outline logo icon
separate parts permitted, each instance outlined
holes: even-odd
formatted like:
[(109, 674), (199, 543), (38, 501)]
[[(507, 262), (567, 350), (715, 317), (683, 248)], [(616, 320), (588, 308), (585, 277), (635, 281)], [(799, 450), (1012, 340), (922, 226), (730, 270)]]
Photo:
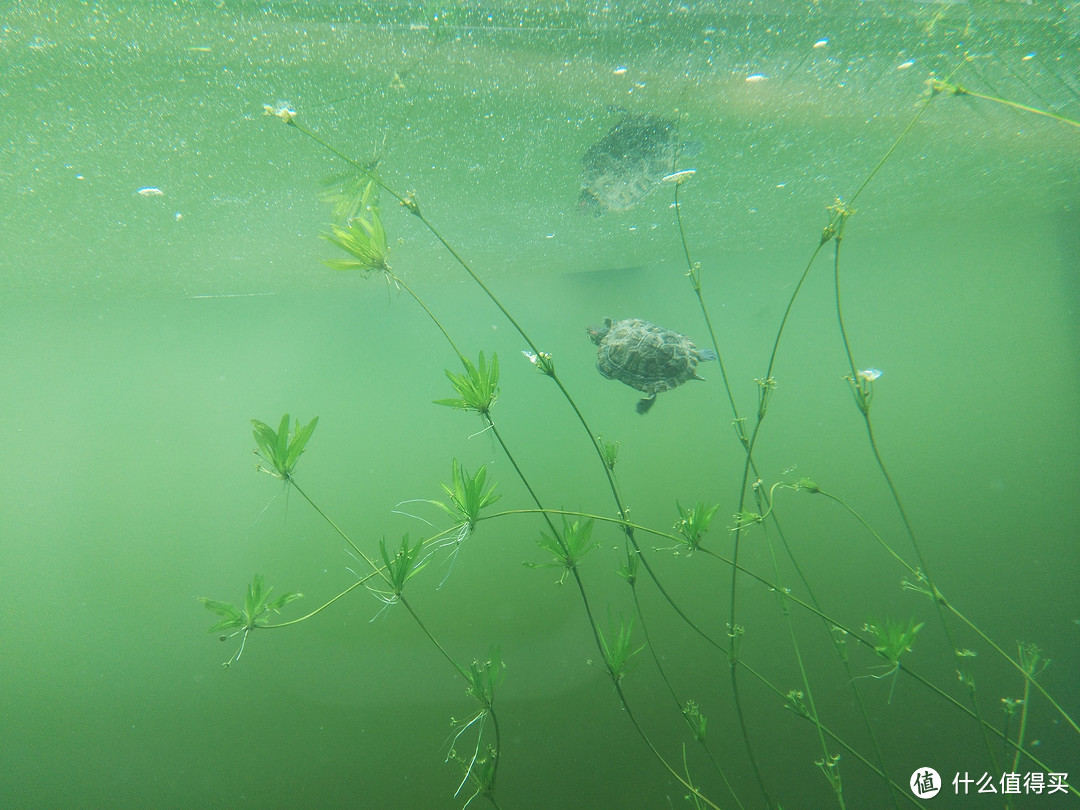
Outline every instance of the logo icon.
[(940, 776), (934, 769), (927, 767), (923, 767), (916, 770), (911, 776), (909, 784), (912, 792), (915, 796), (925, 799), (930, 798), (937, 795), (942, 786)]

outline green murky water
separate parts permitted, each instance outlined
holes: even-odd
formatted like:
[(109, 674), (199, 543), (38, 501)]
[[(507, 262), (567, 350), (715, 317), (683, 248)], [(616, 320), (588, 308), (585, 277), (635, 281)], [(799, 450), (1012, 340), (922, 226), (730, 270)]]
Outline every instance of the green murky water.
[[(432, 536), (452, 521), (422, 499), (444, 500), (453, 458), (496, 481), (501, 499), (483, 514), (536, 507), (520, 476), (481, 418), (431, 404), (453, 394), (443, 370), (461, 368), (450, 346), (414, 300), (381, 280), (327, 270), (325, 182), (349, 166), (262, 109), (288, 101), (301, 124), (362, 163), (378, 153), (381, 179), (407, 193), (544, 352), (594, 435), (621, 442), (614, 478), (645, 561), (634, 595), (620, 576), (627, 542), (617, 525), (598, 521), (578, 573), (599, 630), (636, 616), (622, 708), (573, 577), (563, 583), (536, 541), (548, 528), (536, 514), (482, 520), (451, 563), (441, 549), (404, 590), (410, 606), (448, 656), (465, 667), (498, 645), (505, 667), (491, 718), (470, 725), (453, 748), (464, 763), (498, 743), (494, 800), (499, 808), (686, 808), (687, 778), (718, 807), (835, 808), (837, 796), (815, 761), (836, 756), (846, 807), (913, 806), (908, 777), (926, 765), (944, 775), (947, 806), (1002, 807), (1003, 796), (953, 796), (952, 775), (1012, 772), (1022, 710), (1007, 719), (1002, 700), (1023, 698), (1024, 677), (987, 639), (1016, 661), (1018, 641), (1037, 644), (1051, 661), (1028, 695), (1018, 772), (1078, 773), (1080, 633), (1078, 303), (1080, 296), (1080, 130), (1070, 123), (972, 95), (924, 95), (930, 76), (1075, 121), (1080, 115), (1077, 9), (1052, 3), (702, 4), (367, 4), (225, 3), (8, 5), (0, 22), (0, 245), (0, 345), (2, 622), (0, 804), (5, 807), (282, 807), (461, 808), (480, 785), (449, 754), (454, 734), (481, 709), (464, 680), (401, 604), (387, 610), (361, 586), (299, 626), (254, 632), (234, 667), (240, 635), (221, 645), (197, 596), (239, 603), (256, 572), (280, 593), (303, 591), (275, 620), (303, 617), (370, 572), (298, 493), (255, 471), (249, 419), (320, 418), (295, 480), (365, 553)], [(520, 355), (529, 345), (427, 229), (383, 193), (391, 265), (429, 306), (466, 356), (498, 352), (502, 370), (495, 425), (543, 505), (613, 519), (619, 513), (604, 469), (566, 397)], [(606, 316), (650, 318), (710, 346), (666, 183), (629, 212), (594, 218), (577, 210), (582, 155), (624, 112), (679, 115), (680, 138), (702, 144), (680, 193), (682, 224), (731, 391), (715, 363), (639, 417), (633, 390), (599, 376), (585, 328)], [(873, 436), (915, 535), (919, 557), (868, 442), (837, 320), (832, 240), (797, 287), (830, 219), (826, 206), (857, 194), (838, 257), (844, 322), (856, 369), (879, 368), (870, 413)], [(866, 623), (923, 622), (893, 683)], [(699, 552), (673, 554), (677, 505), (719, 505)], [(797, 289), (770, 372), (776, 383), (744, 483), (746, 452), (731, 425), (736, 412), (752, 433), (777, 331)], [(735, 698), (728, 654), (735, 541), (739, 543), (734, 624), (741, 628)], [(678, 707), (691, 699), (707, 717), (708, 753), (694, 741)], [(925, 563), (948, 606), (900, 588)], [(734, 511), (762, 511), (755, 490), (774, 504), (765, 524), (733, 534)], [(791, 689), (811, 697), (824, 732), (784, 704)], [(1075, 807), (1076, 795), (1018, 795), (1017, 807)], [(867, 522), (829, 498), (783, 486), (808, 476)], [(846, 668), (833, 642), (832, 624), (848, 628)], [(975, 682), (975, 705), (956, 670)]]

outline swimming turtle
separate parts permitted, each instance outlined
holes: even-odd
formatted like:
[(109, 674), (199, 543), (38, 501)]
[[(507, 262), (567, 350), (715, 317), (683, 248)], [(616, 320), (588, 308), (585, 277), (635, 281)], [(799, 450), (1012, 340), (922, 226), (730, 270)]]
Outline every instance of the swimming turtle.
[(580, 207), (593, 209), (598, 215), (604, 211), (621, 212), (632, 208), (664, 179), (674, 172), (677, 157), (698, 152), (698, 146), (676, 142), (676, 121), (651, 114), (628, 114), (599, 140), (588, 148), (582, 158), (582, 190), (579, 202)]
[(702, 379), (696, 372), (697, 362), (717, 359), (716, 352), (706, 349), (698, 349), (688, 337), (643, 319), (628, 319), (615, 322), (606, 317), (601, 328), (588, 328), (587, 334), (598, 347), (597, 368), (604, 377), (617, 380), (648, 395), (637, 402), (637, 413), (646, 413), (653, 405), (657, 393), (674, 388), (692, 379)]

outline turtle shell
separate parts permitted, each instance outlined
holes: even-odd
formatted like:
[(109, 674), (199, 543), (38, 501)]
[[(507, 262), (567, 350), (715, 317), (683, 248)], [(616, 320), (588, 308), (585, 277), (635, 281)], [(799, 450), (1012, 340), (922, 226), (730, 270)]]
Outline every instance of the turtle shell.
[(658, 393), (672, 389), (692, 379), (701, 379), (696, 372), (698, 362), (717, 358), (712, 350), (701, 350), (686, 336), (645, 320), (629, 319), (614, 322), (609, 318), (605, 318), (603, 327), (589, 330), (588, 335), (598, 347), (597, 368), (604, 377), (618, 380), (652, 398)]
[(674, 170), (675, 161), (679, 152), (674, 121), (650, 114), (626, 115), (603, 137), (587, 149), (582, 158), (582, 182), (581, 205), (597, 208), (597, 213), (603, 211), (621, 212), (632, 208)]

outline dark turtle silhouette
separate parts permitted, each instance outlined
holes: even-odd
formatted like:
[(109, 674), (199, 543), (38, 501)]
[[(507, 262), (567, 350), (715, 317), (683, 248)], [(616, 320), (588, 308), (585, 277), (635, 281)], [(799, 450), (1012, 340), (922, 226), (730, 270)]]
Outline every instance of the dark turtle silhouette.
[(598, 347), (597, 368), (604, 377), (617, 380), (648, 395), (637, 403), (637, 413), (646, 413), (653, 405), (657, 393), (672, 389), (692, 379), (703, 379), (695, 372), (698, 362), (718, 359), (714, 351), (700, 349), (686, 336), (641, 319), (628, 319), (615, 322), (605, 317), (603, 327), (587, 329), (588, 336)]
[(594, 209), (598, 214), (604, 211), (621, 212), (633, 207), (674, 171), (676, 158), (685, 151), (689, 154), (698, 151), (691, 146), (677, 143), (675, 121), (651, 114), (628, 114), (603, 137), (587, 149), (582, 158), (582, 188), (580, 206)]

